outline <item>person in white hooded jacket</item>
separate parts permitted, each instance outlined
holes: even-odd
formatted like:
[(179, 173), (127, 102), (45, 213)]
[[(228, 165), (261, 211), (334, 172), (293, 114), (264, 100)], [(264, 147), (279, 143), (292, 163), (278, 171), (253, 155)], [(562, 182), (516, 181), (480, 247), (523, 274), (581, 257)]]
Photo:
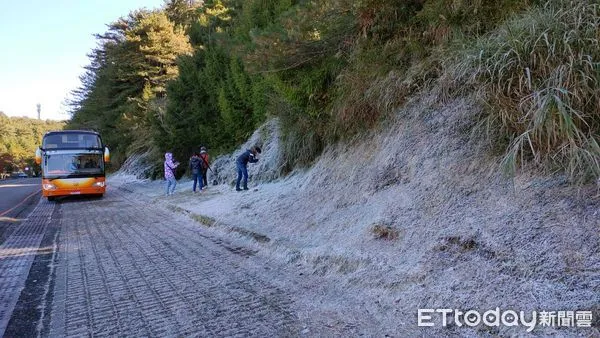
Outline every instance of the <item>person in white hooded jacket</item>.
[(177, 182), (175, 176), (175, 170), (180, 163), (173, 161), (173, 157), (172, 153), (168, 152), (165, 153), (164, 170), (164, 174), (166, 182), (166, 195), (173, 195)]

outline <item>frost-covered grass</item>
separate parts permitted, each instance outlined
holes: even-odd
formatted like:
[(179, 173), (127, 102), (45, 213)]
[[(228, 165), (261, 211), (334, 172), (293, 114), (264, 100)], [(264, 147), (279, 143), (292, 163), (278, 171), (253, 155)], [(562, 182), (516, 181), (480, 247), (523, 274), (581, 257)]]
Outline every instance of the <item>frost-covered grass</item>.
[[(180, 180), (175, 196), (165, 197), (163, 181), (134, 182), (123, 176), (118, 184), (182, 211), (202, 226), (244, 242), (268, 259), (269, 265), (286, 267), (301, 279), (308, 275), (321, 281), (323, 298), (310, 300), (312, 307), (335, 325), (354, 325), (357, 334), (403, 336), (525, 336), (524, 327), (477, 328), (455, 327), (417, 328), (416, 315), (418, 308), (496, 309), (564, 311), (593, 310), (595, 319), (594, 328), (537, 328), (534, 336), (600, 336), (600, 204), (596, 185), (569, 186), (569, 177), (583, 166), (591, 144), (588, 140), (597, 126), (597, 81), (582, 72), (597, 55), (597, 25), (588, 23), (598, 18), (596, 4), (588, 11), (581, 1), (574, 1), (571, 8), (533, 12), (507, 23), (506, 29), (480, 40), (475, 58), (464, 57), (449, 78), (462, 86), (466, 77), (468, 85), (460, 98), (441, 100), (438, 95), (425, 95), (408, 103), (390, 122), (364, 137), (328, 147), (312, 167), (281, 177), (283, 165), (277, 120), (270, 121), (233, 154), (216, 159), (208, 181), (218, 180), (219, 184), (193, 195), (190, 180)], [(496, 168), (502, 158), (490, 153), (483, 138), (470, 132), (482, 115), (503, 123), (505, 138), (512, 143), (504, 162), (525, 165), (512, 179), (497, 173)], [(258, 165), (249, 165), (251, 191), (234, 192), (235, 158), (252, 145), (260, 145), (264, 150)], [(524, 159), (528, 152), (536, 160), (566, 164), (566, 175), (535, 176)], [(482, 97), (498, 108), (492, 115), (476, 104)], [(342, 308), (338, 303), (349, 298), (355, 307)], [(474, 87), (482, 90), (471, 94)]]
[(260, 128), (254, 132), (252, 136), (241, 147), (231, 154), (225, 155), (214, 159), (211, 168), (213, 170), (208, 173), (210, 184), (211, 186), (216, 179), (219, 184), (226, 184), (234, 187), (237, 176), (236, 165), (236, 158), (245, 151), (253, 146), (259, 146), (263, 152), (258, 155), (260, 161), (255, 164), (248, 164), (249, 186), (255, 181), (270, 181), (279, 178), (283, 169), (282, 158), (280, 148), (280, 131), (278, 119), (271, 119)]
[(600, 173), (600, 148), (597, 135), (600, 131), (600, 115), (598, 109), (600, 94), (600, 76), (598, 70), (600, 55), (600, 39), (598, 33), (600, 22), (600, 5), (594, 1), (550, 1), (543, 7), (536, 7), (508, 21), (490, 35), (480, 38), (472, 47), (461, 51), (449, 61), (444, 77), (446, 86), (457, 88), (461, 96), (468, 91), (478, 91), (480, 100), (489, 105), (489, 113), (484, 121), (494, 143), (503, 146), (508, 143), (503, 163), (510, 172), (514, 172), (518, 166), (529, 163), (543, 164), (549, 171), (560, 170), (579, 181), (597, 178)]
[[(161, 197), (163, 186), (160, 181), (129, 184), (130, 189), (153, 197), (155, 201), (174, 205), (190, 213), (213, 220), (210, 229), (246, 241), (269, 259), (298, 272), (299, 280), (305, 274), (321, 280), (323, 299), (312, 300), (314, 310), (334, 315), (348, 325), (357, 325), (356, 333), (404, 336), (469, 335), (473, 336), (524, 335), (524, 327), (501, 327), (497, 329), (454, 327), (417, 328), (416, 322), (417, 308), (495, 309), (532, 310), (593, 310), (595, 316), (600, 316), (600, 261), (599, 200), (590, 197), (598, 193), (595, 187), (570, 187), (563, 176), (536, 178), (523, 174), (511, 180), (494, 173), (494, 158), (490, 158), (481, 144), (472, 142), (464, 131), (469, 129), (473, 116), (481, 112), (469, 99), (456, 100), (440, 108), (434, 95), (414, 102), (401, 111), (396, 121), (362, 139), (328, 148), (312, 168), (276, 180), (252, 181), (250, 192), (235, 192), (229, 184), (211, 186), (200, 194), (191, 194), (191, 181), (180, 181), (175, 196)], [(537, 329), (536, 335), (600, 335), (597, 327), (589, 329)], [(277, 168), (277, 156), (267, 152), (262, 159), (264, 168)], [(374, 230), (378, 226), (394, 236), (389, 240), (382, 240)], [(357, 306), (341, 309), (335, 302), (349, 299)], [(268, 241), (259, 242), (239, 231), (267, 237)], [(260, 142), (276, 144), (267, 137)]]

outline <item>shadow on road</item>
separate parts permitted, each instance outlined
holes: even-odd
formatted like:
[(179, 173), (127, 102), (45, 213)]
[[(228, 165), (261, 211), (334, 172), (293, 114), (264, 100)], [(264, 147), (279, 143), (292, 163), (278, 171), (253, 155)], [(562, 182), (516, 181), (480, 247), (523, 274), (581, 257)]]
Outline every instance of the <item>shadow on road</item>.
[(52, 202), (60, 204), (67, 203), (79, 203), (93, 201), (101, 200), (105, 197), (102, 196), (86, 195), (72, 195), (68, 196), (64, 196), (56, 197)]

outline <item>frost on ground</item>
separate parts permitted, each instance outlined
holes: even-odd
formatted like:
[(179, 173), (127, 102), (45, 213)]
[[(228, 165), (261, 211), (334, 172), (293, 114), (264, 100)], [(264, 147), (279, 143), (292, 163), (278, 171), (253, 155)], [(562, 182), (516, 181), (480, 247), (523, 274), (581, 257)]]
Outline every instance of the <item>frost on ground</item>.
[[(596, 187), (571, 187), (562, 176), (534, 177), (523, 173), (513, 180), (496, 173), (497, 158), (490, 157), (482, 144), (469, 142), (470, 123), (480, 111), (467, 100), (458, 100), (440, 107), (432, 96), (418, 100), (399, 112), (397, 121), (361, 140), (329, 148), (311, 168), (278, 179), (279, 157), (276, 127), (273, 121), (264, 128), (270, 132), (257, 132), (244, 148), (262, 141), (265, 150), (259, 166), (251, 169), (253, 190), (235, 193), (230, 185), (235, 176), (234, 155), (215, 162), (221, 184), (199, 194), (191, 194), (191, 181), (181, 180), (175, 196), (163, 197), (163, 182), (141, 182), (120, 178), (120, 186), (152, 197), (196, 217), (220, 231), (245, 239), (271, 259), (321, 281), (323, 298), (306, 306), (328, 318), (336, 315), (344, 325), (357, 325), (356, 332), (369, 334), (490, 336), (527, 335), (524, 327), (442, 327), (438, 316), (433, 327), (417, 328), (417, 308), (477, 310), (558, 311), (592, 310), (594, 315), (593, 328), (536, 328), (534, 335), (585, 336), (600, 335), (600, 206)], [(348, 298), (356, 306), (351, 308), (336, 306), (338, 300)], [(367, 314), (375, 321), (360, 321)]]

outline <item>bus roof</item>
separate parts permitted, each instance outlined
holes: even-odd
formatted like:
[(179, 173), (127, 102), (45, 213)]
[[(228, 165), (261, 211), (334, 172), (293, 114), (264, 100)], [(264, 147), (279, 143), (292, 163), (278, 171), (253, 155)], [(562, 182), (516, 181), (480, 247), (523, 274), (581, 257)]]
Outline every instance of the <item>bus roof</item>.
[(49, 131), (44, 135), (55, 134), (90, 134), (99, 135), (99, 133), (94, 131), (88, 130), (60, 130), (58, 131)]

